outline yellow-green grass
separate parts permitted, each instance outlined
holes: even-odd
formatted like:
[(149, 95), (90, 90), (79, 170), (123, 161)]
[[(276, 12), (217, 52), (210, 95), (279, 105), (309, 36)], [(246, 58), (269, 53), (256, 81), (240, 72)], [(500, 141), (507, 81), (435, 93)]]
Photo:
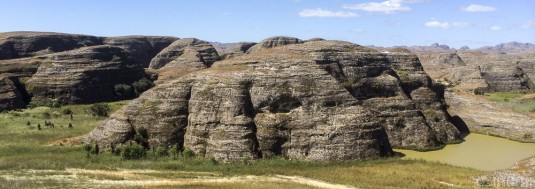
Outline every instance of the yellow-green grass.
[[(5, 186), (13, 186), (20, 185), (24, 188), (34, 188), (31, 182), (20, 182), (6, 180), (1, 174), (10, 174), (22, 170), (58, 170), (50, 174), (62, 175), (64, 170), (71, 168), (108, 170), (131, 169), (143, 169), (165, 171), (165, 174), (157, 173), (148, 173), (144, 175), (160, 179), (193, 178), (203, 177), (206, 172), (215, 177), (226, 177), (246, 175), (286, 175), (301, 176), (327, 182), (355, 186), (365, 188), (443, 188), (450, 184), (465, 187), (471, 187), (476, 186), (472, 178), (484, 174), (484, 172), (468, 168), (461, 168), (434, 162), (428, 162), (420, 160), (404, 160), (393, 158), (363, 161), (323, 162), (311, 162), (278, 158), (257, 160), (250, 162), (219, 163), (208, 159), (192, 158), (157, 157), (150, 151), (148, 157), (140, 160), (124, 160), (105, 150), (98, 155), (92, 155), (88, 158), (82, 147), (60, 146), (49, 146), (50, 142), (86, 134), (96, 127), (105, 117), (95, 117), (85, 113), (90, 105), (72, 105), (59, 108), (38, 107), (17, 112), (13, 111), (0, 113), (0, 170), (5, 171), (0, 174), (0, 183), (12, 183)], [(269, 187), (278, 189), (282, 184), (284, 188), (300, 188), (304, 185), (273, 182), (267, 185), (255, 185), (239, 182), (237, 183), (204, 183), (181, 186), (185, 188), (264, 188)], [(52, 187), (73, 186), (77, 183), (66, 183), (53, 180), (46, 180), (40, 183), (46, 183)], [(118, 110), (126, 101), (110, 103), (112, 110)], [(74, 113), (73, 119), (61, 113), (67, 108), (71, 109)], [(55, 128), (45, 127), (45, 120), (55, 123)], [(73, 129), (67, 128), (70, 121), (73, 125)], [(41, 123), (41, 131), (36, 128), (38, 123)], [(51, 115), (49, 119), (45, 118), (45, 112)], [(120, 180), (121, 178), (111, 178), (104, 176), (103, 178)], [(159, 186), (156, 188), (166, 188), (166, 186)], [(25, 125), (29, 121), (31, 126)], [(43, 185), (34, 185), (38, 187)]]
[(530, 114), (535, 113), (535, 99), (523, 99), (522, 97), (526, 95), (525, 93), (503, 92), (496, 92), (494, 93), (489, 93), (485, 95), (487, 98), (491, 100), (502, 104), (513, 109), (518, 112), (525, 114)]

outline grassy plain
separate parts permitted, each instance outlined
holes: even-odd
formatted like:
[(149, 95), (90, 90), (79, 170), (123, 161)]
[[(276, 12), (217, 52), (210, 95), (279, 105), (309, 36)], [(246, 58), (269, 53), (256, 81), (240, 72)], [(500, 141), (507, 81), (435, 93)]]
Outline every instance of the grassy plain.
[[(105, 117), (95, 117), (87, 113), (88, 105), (72, 105), (58, 108), (42, 107), (0, 113), (0, 188), (68, 188), (72, 187), (113, 188), (171, 188), (179, 186), (185, 188), (336, 188), (332, 185), (362, 188), (446, 188), (453, 187), (468, 188), (477, 187), (473, 180), (474, 177), (484, 174), (484, 172), (468, 168), (461, 168), (439, 163), (419, 160), (402, 160), (398, 158), (390, 158), (365, 161), (323, 162), (312, 162), (279, 158), (229, 163), (219, 163), (209, 159), (191, 158), (156, 157), (151, 151), (145, 159), (137, 160), (124, 160), (106, 151), (88, 158), (82, 147), (67, 144), (57, 145), (63, 139), (82, 135), (90, 132)], [(120, 108), (127, 101), (109, 103), (113, 111)], [(67, 108), (73, 111), (73, 117), (62, 112)], [(45, 120), (54, 124), (55, 128), (45, 127)], [(298, 178), (288, 178), (284, 176), (297, 176)], [(41, 130), (37, 129), (37, 124), (41, 124)], [(74, 128), (67, 128), (70, 122)]]
[(496, 92), (494, 93), (490, 93), (485, 95), (487, 98), (491, 100), (502, 104), (506, 106), (511, 108), (516, 111), (525, 114), (534, 114), (535, 112), (535, 96), (533, 93), (529, 94), (520, 93), (506, 92)]

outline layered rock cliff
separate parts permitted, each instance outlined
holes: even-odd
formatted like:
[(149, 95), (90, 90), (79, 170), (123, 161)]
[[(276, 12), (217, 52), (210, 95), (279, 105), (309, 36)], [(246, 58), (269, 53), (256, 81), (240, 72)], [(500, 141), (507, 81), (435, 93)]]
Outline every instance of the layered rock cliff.
[(60, 104), (87, 103), (118, 100), (114, 90), (114, 85), (119, 84), (126, 85), (145, 77), (144, 69), (148, 67), (152, 58), (162, 50), (178, 39), (174, 37), (142, 36), (102, 37), (56, 33), (36, 32), (9, 32), (0, 34), (0, 74), (8, 74), (13, 78), (24, 82), (21, 94), (28, 90), (35, 101), (54, 102)]
[(76, 49), (81, 47), (99, 45), (103, 43), (101, 38), (93, 36), (57, 33), (43, 32), (7, 32), (5, 33), (0, 33), (0, 60), (34, 56), (53, 53)]
[(114, 88), (115, 84), (131, 83), (144, 77), (144, 70), (142, 65), (136, 64), (123, 49), (115, 46), (102, 45), (102, 46), (87, 47), (76, 50), (37, 57), (42, 61), (37, 71), (27, 83), (28, 91), (33, 94), (33, 101), (55, 102), (60, 104), (92, 103), (112, 100), (116, 99)]
[[(223, 161), (276, 156), (313, 160), (364, 159), (392, 155), (391, 146), (403, 148), (426, 149), (435, 148), (447, 143), (459, 141), (459, 131), (452, 125), (441, 101), (443, 91), (433, 85), (414, 54), (402, 51), (385, 54), (350, 43), (337, 41), (312, 41), (301, 43), (258, 49), (243, 55), (216, 62), (209, 68), (191, 72), (153, 88), (115, 113), (87, 136), (87, 140), (94, 140), (105, 146), (130, 141), (138, 128), (145, 128), (148, 132), (150, 146), (166, 146), (177, 143), (184, 148), (192, 149), (199, 157), (210, 157)], [(164, 51), (160, 54), (180, 54), (168, 52)]]

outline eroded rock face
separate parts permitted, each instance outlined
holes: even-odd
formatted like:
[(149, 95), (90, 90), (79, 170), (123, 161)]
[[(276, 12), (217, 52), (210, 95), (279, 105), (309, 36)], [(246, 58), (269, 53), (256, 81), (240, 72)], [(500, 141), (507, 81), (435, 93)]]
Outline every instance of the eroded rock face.
[(464, 61), (456, 54), (458, 53), (440, 53), (435, 61), (439, 64), (448, 64), (454, 66), (464, 66), (466, 65)]
[(277, 37), (273, 37), (265, 39), (261, 41), (257, 44), (251, 47), (247, 50), (247, 53), (251, 53), (262, 49), (270, 48), (292, 44), (298, 44), (303, 43), (303, 41), (297, 38), (292, 37), (276, 36)]
[(221, 56), (221, 59), (231, 58), (245, 54), (250, 48), (257, 44), (258, 43), (250, 42), (240, 42), (233, 45), (226, 49), (222, 50), (222, 52), (218, 54), (222, 55)]
[(137, 64), (141, 65), (145, 68), (149, 66), (151, 59), (155, 57), (158, 53), (175, 41), (179, 38), (171, 37), (143, 36), (122, 36), (120, 37), (113, 37), (105, 39), (104, 44), (123, 48), (129, 55), (132, 60)]
[(523, 69), (517, 66), (502, 62), (481, 66), (481, 73), (487, 83), (488, 83), (490, 91), (507, 92), (519, 92), (528, 90), (533, 89), (535, 85), (528, 75)]
[(20, 83), (16, 78), (12, 77), (4, 76), (0, 75), (0, 111), (16, 109), (25, 107), (27, 103), (28, 98), (27, 94), (24, 94), (21, 92), (26, 90), (22, 89), (22, 87)]
[(138, 80), (144, 76), (144, 70), (143, 65), (138, 64), (130, 58), (129, 54), (123, 48), (105, 45), (88, 47), (61, 53), (46, 55), (38, 57), (41, 63), (37, 71), (28, 82), (27, 87), (29, 92), (33, 94), (33, 101), (55, 102), (61, 104), (92, 103), (97, 102), (108, 101), (116, 99), (114, 89), (114, 85), (118, 84), (131, 83)]
[(460, 117), (468, 129), (472, 132), (488, 134), (507, 138), (519, 141), (530, 142), (535, 142), (535, 120), (533, 117), (514, 111), (507, 107), (496, 102), (493, 102), (481, 96), (472, 95), (464, 93), (455, 92), (447, 92), (445, 98), (450, 106), (448, 110), (452, 116), (456, 116)]
[(0, 33), (0, 60), (5, 59), (10, 59), (33, 56), (65, 51), (87, 46), (102, 45), (102, 39), (94, 36), (55, 33), (37, 32), (7, 32), (5, 33)]
[(191, 59), (194, 59), (195, 61), (199, 61), (207, 67), (211, 66), (214, 62), (218, 60), (219, 58), (218, 54), (214, 47), (208, 42), (193, 38), (185, 38), (177, 40), (170, 45), (159, 53), (151, 60), (149, 68), (157, 69), (161, 68), (165, 66), (171, 67), (180, 66), (185, 62), (191, 62)]
[(436, 90), (413, 53), (398, 52), (387, 55), (351, 43), (336, 41), (312, 41), (302, 44), (296, 44), (264, 49), (214, 63), (212, 67), (191, 73), (153, 88), (115, 113), (87, 136), (87, 141), (94, 140), (105, 146), (126, 142), (132, 139), (136, 129), (144, 128), (148, 131), (150, 146), (167, 146), (174, 143), (193, 150), (199, 157), (210, 157), (223, 161), (276, 156), (313, 160), (330, 160), (363, 159), (392, 155), (391, 145), (404, 148), (428, 149), (459, 140), (458, 131), (449, 121), (443, 109), (440, 91)]

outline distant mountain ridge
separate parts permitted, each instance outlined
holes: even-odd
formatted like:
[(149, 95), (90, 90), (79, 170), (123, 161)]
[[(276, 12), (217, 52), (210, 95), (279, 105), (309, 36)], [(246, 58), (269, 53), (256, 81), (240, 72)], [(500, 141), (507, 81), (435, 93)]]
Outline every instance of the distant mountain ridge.
[(467, 46), (463, 46), (458, 49), (449, 47), (449, 46), (444, 44), (434, 43), (428, 46), (398, 46), (388, 47), (368, 46), (368, 47), (379, 50), (384, 51), (390, 48), (404, 48), (414, 52), (443, 52), (466, 51), (480, 52), (491, 53), (526, 53), (535, 52), (535, 44), (531, 43), (524, 43), (513, 41), (512, 42), (502, 43), (498, 44), (494, 46), (484, 46), (475, 49), (471, 49)]

